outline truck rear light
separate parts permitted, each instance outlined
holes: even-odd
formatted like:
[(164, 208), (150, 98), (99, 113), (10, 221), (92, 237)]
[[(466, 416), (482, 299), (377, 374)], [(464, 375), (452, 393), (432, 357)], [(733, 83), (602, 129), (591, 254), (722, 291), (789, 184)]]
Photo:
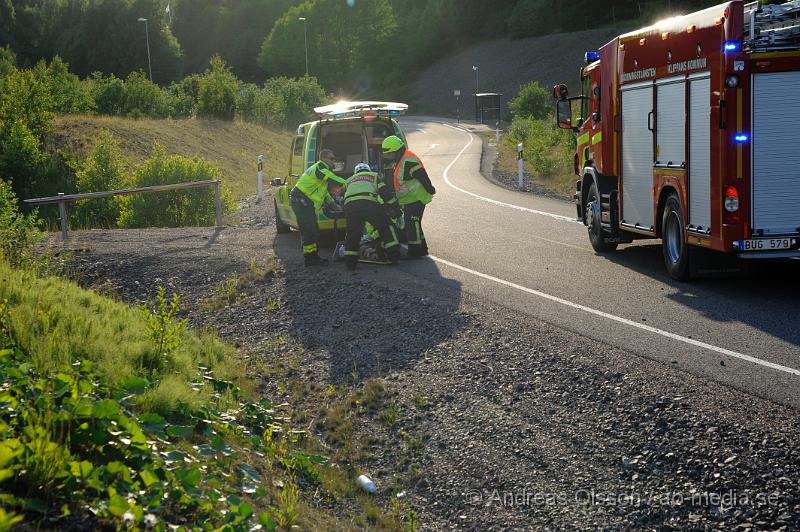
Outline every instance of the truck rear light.
[(739, 82), (739, 76), (735, 74), (731, 74), (727, 76), (725, 81), (726, 87), (731, 88), (735, 88), (738, 86)]
[(663, 32), (661, 35), (661, 40), (664, 41), (668, 40), (670, 36), (670, 32)]
[(687, 33), (692, 33), (696, 30), (696, 26), (695, 25), (691, 25), (687, 27)]
[(739, 197), (738, 190), (732, 186), (727, 186), (725, 192), (724, 207), (726, 211), (726, 223), (739, 223)]

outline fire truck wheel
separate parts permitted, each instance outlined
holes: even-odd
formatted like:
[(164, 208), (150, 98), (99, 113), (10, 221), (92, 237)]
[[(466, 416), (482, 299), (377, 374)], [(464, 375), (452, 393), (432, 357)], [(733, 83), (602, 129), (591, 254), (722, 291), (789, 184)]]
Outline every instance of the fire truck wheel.
[(600, 204), (599, 195), (598, 195), (596, 186), (593, 182), (589, 190), (586, 207), (586, 221), (588, 228), (588, 233), (591, 244), (593, 248), (596, 252), (612, 252), (616, 250), (618, 243), (606, 241), (606, 236), (602, 229), (601, 223)]
[(276, 200), (274, 200), (275, 216), (276, 232), (280, 234), (289, 233), (291, 229), (289, 225), (284, 222), (281, 218), (280, 213), (278, 210)]
[(662, 220), (662, 248), (666, 268), (670, 276), (677, 280), (687, 280), (689, 276), (689, 252), (686, 240), (682, 209), (678, 196), (673, 193), (667, 197), (663, 211)]

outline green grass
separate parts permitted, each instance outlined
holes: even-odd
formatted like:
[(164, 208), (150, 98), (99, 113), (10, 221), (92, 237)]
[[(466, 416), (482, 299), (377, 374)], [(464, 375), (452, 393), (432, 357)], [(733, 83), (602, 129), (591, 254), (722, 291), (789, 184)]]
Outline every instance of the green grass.
[[(0, 263), (0, 300), (7, 299), (12, 332), (20, 348), (30, 355), (32, 362), (39, 371), (47, 373), (78, 360), (86, 359), (92, 361), (97, 369), (113, 383), (119, 383), (132, 376), (141, 374), (148, 365), (147, 361), (160, 356), (148, 336), (148, 325), (143, 311), (83, 289), (72, 283), (56, 277), (38, 277), (30, 271), (12, 269), (5, 263)], [(185, 383), (196, 377), (197, 367), (205, 367), (220, 379), (235, 378), (240, 372), (239, 364), (234, 360), (232, 351), (217, 338), (209, 334), (198, 335), (185, 329), (180, 334), (180, 343), (171, 355), (169, 362), (155, 378), (160, 378), (164, 374), (175, 375)], [(191, 389), (184, 383), (182, 391), (178, 391), (180, 384), (175, 384), (175, 393), (188, 393)]]
[(161, 292), (148, 310), (132, 308), (55, 277), (41, 277), (0, 264), (0, 416), (0, 531), (23, 520), (28, 528), (62, 528), (80, 523), (93, 528), (144, 528), (149, 521), (157, 531), (172, 525), (207, 526), (245, 531), (260, 523), (265, 530), (298, 526), (304, 529), (336, 530), (348, 528), (327, 510), (310, 505), (296, 475), (313, 488), (320, 482), (320, 474), (330, 468), (327, 458), (308, 451), (314, 443), (273, 410), (270, 400), (257, 397), (247, 371), (230, 348), (211, 335), (195, 335), (175, 314), (177, 302)]
[(118, 117), (66, 115), (55, 119), (52, 132), (45, 137), (45, 149), (49, 151), (61, 149), (81, 159), (88, 154), (102, 130), (109, 130), (114, 136), (128, 162), (128, 171), (152, 155), (155, 140), (164, 147), (168, 155), (181, 155), (189, 157), (202, 157), (220, 165), (224, 181), (236, 200), (256, 194), (257, 155), (264, 155), (264, 176), (265, 188), (269, 187), (269, 179), (275, 177), (285, 177), (288, 172), (289, 152), (292, 132), (239, 121), (213, 121), (198, 119), (135, 119)]

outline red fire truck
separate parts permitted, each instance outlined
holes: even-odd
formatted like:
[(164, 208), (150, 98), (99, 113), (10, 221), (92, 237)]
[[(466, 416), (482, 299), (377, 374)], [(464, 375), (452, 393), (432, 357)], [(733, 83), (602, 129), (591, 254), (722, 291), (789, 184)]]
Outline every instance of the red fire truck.
[[(577, 216), (587, 227), (592, 247), (599, 252), (612, 252), (619, 244), (642, 238), (661, 238), (665, 263), (669, 274), (676, 279), (688, 279), (699, 247), (746, 259), (800, 257), (800, 134), (792, 128), (800, 124), (800, 0), (767, 7), (735, 0), (685, 16), (674, 17), (614, 39), (595, 52), (588, 52), (581, 73), (581, 96), (569, 97), (566, 85), (554, 86), (558, 125), (578, 133), (575, 159)], [(580, 102), (580, 118), (573, 118), (573, 102)]]

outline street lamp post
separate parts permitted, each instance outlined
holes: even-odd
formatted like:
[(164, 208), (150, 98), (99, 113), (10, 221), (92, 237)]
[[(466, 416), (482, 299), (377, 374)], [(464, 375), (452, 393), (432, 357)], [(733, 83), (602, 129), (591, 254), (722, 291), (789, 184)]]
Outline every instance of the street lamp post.
[(299, 17), (298, 20), (303, 21), (304, 31), (305, 56), (306, 76), (310, 75), (309, 74), (308, 61), (308, 51), (307, 36), (306, 17)]
[(475, 73), (476, 80), (475, 99), (475, 116), (476, 122), (479, 121), (479, 109), (478, 98), (479, 82), (478, 84), (479, 76), (479, 67), (474, 65), (473, 64), (472, 68)]
[(152, 74), (151, 58), (150, 53), (149, 41), (148, 20), (149, 19), (141, 17), (137, 19), (140, 22), (144, 22), (146, 31), (146, 38), (147, 50), (148, 62), (149, 78), (151, 82), (153, 81)]

